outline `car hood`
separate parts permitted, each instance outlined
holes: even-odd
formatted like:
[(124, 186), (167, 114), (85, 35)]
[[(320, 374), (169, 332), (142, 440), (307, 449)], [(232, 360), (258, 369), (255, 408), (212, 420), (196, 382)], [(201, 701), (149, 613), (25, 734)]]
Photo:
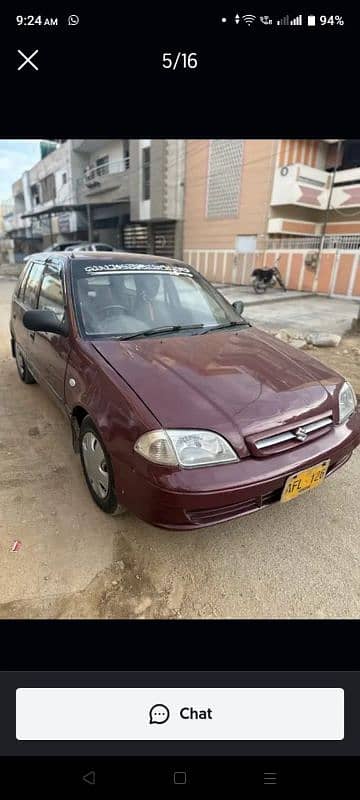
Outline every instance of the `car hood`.
[(234, 331), (213, 332), (203, 335), (154, 337), (134, 341), (94, 340), (92, 344), (96, 350), (131, 387), (151, 411), (163, 428), (200, 428), (214, 430), (226, 436), (238, 447), (242, 437), (274, 428), (286, 423), (299, 423), (303, 420), (333, 410), (335, 389), (342, 378), (320, 362), (256, 328), (245, 328)]

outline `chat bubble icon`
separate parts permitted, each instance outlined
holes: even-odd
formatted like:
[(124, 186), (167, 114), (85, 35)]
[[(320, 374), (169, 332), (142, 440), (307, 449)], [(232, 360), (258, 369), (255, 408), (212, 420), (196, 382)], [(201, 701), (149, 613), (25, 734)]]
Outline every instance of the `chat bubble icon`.
[(157, 704), (152, 706), (149, 712), (149, 720), (150, 724), (164, 724), (169, 718), (170, 712), (167, 706), (162, 704)]

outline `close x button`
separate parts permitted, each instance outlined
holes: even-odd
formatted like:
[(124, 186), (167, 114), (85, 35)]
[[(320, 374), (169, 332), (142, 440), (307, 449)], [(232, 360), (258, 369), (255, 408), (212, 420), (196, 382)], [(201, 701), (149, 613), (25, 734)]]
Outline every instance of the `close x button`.
[(17, 68), (17, 71), (21, 71), (25, 66), (28, 66), (36, 71), (39, 71), (39, 69), (35, 62), (33, 61), (34, 57), (38, 54), (39, 50), (37, 49), (32, 52), (28, 57), (22, 50), (18, 49), (17, 52), (21, 57), (23, 59)]

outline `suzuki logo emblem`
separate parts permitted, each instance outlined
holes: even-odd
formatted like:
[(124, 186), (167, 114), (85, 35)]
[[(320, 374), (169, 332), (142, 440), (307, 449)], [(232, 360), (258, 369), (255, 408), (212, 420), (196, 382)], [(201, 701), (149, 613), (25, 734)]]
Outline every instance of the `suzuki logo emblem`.
[(295, 437), (301, 441), (304, 441), (307, 437), (307, 433), (305, 429), (301, 427), (297, 428), (294, 433)]

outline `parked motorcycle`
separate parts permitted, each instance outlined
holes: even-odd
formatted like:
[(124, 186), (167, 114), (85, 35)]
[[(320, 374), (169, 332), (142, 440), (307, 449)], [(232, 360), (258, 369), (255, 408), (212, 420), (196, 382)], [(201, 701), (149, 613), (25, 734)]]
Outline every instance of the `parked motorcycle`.
[(262, 293), (266, 291), (266, 289), (275, 286), (277, 282), (284, 291), (287, 291), (280, 272), (276, 264), (280, 261), (279, 257), (272, 268), (255, 268), (252, 273), (253, 282), (252, 280), (253, 287), (256, 293)]

